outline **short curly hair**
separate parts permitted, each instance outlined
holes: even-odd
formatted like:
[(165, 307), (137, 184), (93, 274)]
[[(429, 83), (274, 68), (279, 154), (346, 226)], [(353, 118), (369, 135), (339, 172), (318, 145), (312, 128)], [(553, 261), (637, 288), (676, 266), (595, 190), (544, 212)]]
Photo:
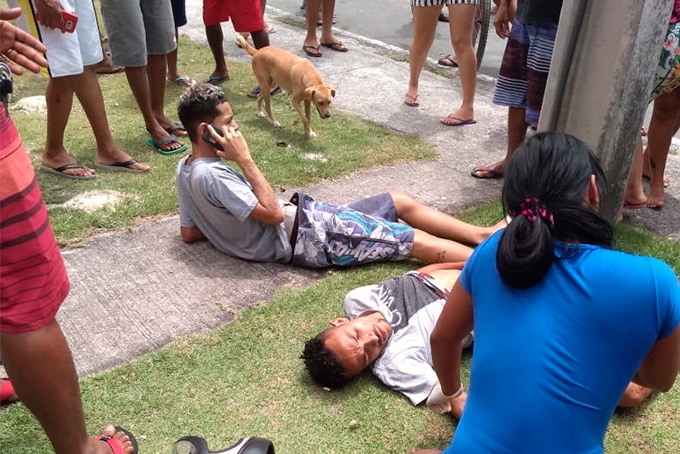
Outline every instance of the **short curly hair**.
[(223, 103), (228, 101), (224, 92), (221, 87), (206, 83), (200, 83), (185, 90), (180, 97), (178, 104), (178, 115), (181, 122), (188, 134), (190, 140), (195, 143), (201, 138), (198, 132), (198, 125), (202, 122), (211, 123), (219, 114), (218, 106)]
[(303, 352), (299, 358), (304, 359), (305, 366), (315, 382), (323, 387), (334, 388), (339, 388), (347, 384), (351, 378), (344, 369), (337, 357), (325, 344), (325, 339), (328, 333), (327, 329), (316, 336), (306, 341)]

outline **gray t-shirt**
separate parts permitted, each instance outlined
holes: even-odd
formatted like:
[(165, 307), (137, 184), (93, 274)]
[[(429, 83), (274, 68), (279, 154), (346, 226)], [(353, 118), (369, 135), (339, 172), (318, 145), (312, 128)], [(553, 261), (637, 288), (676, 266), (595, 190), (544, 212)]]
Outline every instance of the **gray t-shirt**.
[(379, 311), (391, 325), (393, 332), (382, 353), (372, 365), (372, 373), (386, 385), (406, 395), (415, 406), (426, 400), (437, 381), (437, 376), (432, 366), (430, 343), (430, 336), (443, 309), (446, 300), (441, 297), (446, 292), (436, 281), (427, 277), (416, 272), (411, 272), (378, 284), (361, 287), (350, 291), (345, 298), (345, 311), (348, 317), (352, 319), (368, 312)]
[(198, 227), (214, 247), (225, 254), (248, 260), (273, 262), (289, 262), (292, 257), (292, 247), (286, 233), (283, 223), (275, 226), (265, 224), (249, 218), (258, 201), (247, 180), (240, 174), (224, 164), (220, 158), (201, 158), (193, 160), (191, 165), (185, 165), (188, 156), (179, 161), (176, 172), (176, 180), (180, 211), (180, 226), (185, 227)]

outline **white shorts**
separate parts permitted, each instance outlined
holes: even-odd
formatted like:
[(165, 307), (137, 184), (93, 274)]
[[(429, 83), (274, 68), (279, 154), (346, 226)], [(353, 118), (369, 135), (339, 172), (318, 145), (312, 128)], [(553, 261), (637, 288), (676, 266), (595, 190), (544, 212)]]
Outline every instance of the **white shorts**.
[(83, 73), (83, 67), (97, 64), (102, 61), (103, 57), (98, 25), (92, 0), (60, 0), (62, 7), (67, 11), (76, 15), (78, 19), (74, 33), (63, 33), (57, 29), (50, 29), (39, 24), (35, 18), (35, 6), (29, 11), (22, 5), (28, 21), (36, 24), (40, 41), (47, 47), (46, 55), (50, 77), (60, 77), (78, 75)]

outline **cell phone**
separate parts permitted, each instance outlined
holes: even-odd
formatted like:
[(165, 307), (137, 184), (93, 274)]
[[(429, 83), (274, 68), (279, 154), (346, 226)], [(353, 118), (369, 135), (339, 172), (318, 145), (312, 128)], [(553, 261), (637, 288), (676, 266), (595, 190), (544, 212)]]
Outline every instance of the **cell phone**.
[[(78, 17), (74, 14), (64, 10), (61, 10), (61, 14), (64, 21), (64, 31), (68, 33), (74, 32), (78, 19)], [(38, 21), (40, 21), (40, 16), (37, 11), (35, 16)]]
[[(223, 147), (220, 144), (213, 141), (208, 128), (205, 128), (204, 133), (203, 131), (202, 139), (206, 142), (210, 144), (217, 149), (221, 151), (224, 151)], [(223, 133), (221, 127), (218, 126), (214, 124), (210, 124), (216, 132), (216, 133), (222, 137), (223, 137)]]

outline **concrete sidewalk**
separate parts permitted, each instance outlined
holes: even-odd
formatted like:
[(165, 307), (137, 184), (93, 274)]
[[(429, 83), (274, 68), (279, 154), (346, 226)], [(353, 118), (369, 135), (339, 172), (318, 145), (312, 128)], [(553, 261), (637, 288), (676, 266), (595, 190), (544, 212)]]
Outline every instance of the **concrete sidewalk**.
[[(266, 299), (280, 286), (296, 288), (308, 285), (322, 277), (323, 273), (274, 264), (250, 263), (227, 257), (217, 252), (207, 243), (185, 245), (180, 241), (177, 216), (144, 225), (133, 231), (97, 236), (85, 242), (85, 247), (63, 252), (73, 287), (58, 316), (73, 351), (79, 374), (85, 376), (119, 365), (187, 334), (210, 330), (229, 322), (240, 309)], [(347, 54), (324, 49), (324, 56), (313, 61), (327, 82), (336, 88), (335, 107), (405, 133), (416, 134), (436, 146), (441, 158), (436, 162), (423, 162), (383, 167), (305, 188), (313, 197), (330, 202), (343, 202), (390, 189), (402, 188), (427, 204), (452, 213), (499, 197), (502, 181), (478, 180), (469, 176), (471, 166), (496, 161), (504, 156), (506, 139), (506, 109), (491, 105), (492, 82), (479, 80), (476, 101), (476, 125), (452, 128), (440, 125), (438, 119), (456, 109), (461, 97), (459, 81), (424, 72), (421, 77), (420, 108), (409, 108), (402, 103), (409, 77), (405, 51), (338, 31), (337, 35), (351, 48)], [(664, 211), (637, 210), (632, 220), (665, 236), (677, 237), (680, 230), (678, 203), (680, 181), (675, 180), (668, 193)], [(270, 37), (272, 44), (302, 55), (303, 30), (282, 22), (283, 13), (269, 6), (268, 18), (279, 31)], [(187, 0), (188, 25), (180, 30), (197, 42), (205, 43), (200, 0)], [(225, 23), (225, 47), (229, 61), (247, 62), (251, 58), (235, 45), (230, 25)], [(667, 169), (671, 176), (678, 174), (678, 156), (671, 155)], [(223, 85), (228, 94), (231, 87), (228, 82)], [(213, 68), (203, 68), (206, 77)], [(290, 188), (282, 197), (293, 194)]]

